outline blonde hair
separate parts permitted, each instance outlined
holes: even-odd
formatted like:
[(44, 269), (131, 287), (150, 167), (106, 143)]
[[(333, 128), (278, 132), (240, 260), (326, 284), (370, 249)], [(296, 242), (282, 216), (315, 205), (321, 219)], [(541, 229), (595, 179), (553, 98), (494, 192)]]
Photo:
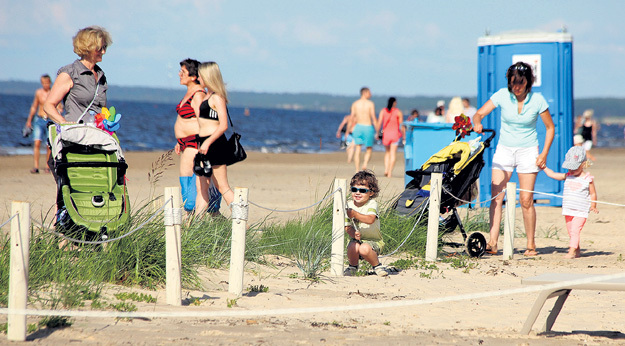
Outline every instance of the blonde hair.
[(211, 61), (209, 62), (205, 62), (200, 64), (198, 71), (198, 73), (204, 84), (209, 90), (215, 93), (220, 96), (225, 100), (226, 104), (229, 102), (228, 100), (226, 87), (224, 82), (218, 64), (215, 62)]
[(73, 43), (74, 51), (79, 57), (84, 58), (91, 52), (104, 48), (111, 45), (113, 41), (109, 33), (104, 28), (97, 26), (90, 26), (79, 30), (73, 38)]
[(464, 105), (462, 104), (462, 100), (460, 97), (456, 96), (451, 99), (449, 103), (447, 112), (453, 115), (457, 115), (461, 114), (464, 110)]

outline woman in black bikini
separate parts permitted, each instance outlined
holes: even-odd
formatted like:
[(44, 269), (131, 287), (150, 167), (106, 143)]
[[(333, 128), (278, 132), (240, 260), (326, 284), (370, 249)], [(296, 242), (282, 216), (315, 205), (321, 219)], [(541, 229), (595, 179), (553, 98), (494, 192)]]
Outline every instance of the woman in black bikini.
[[(216, 62), (205, 62), (200, 65), (199, 70), (200, 81), (202, 86), (207, 89), (208, 93), (203, 99), (199, 109), (199, 158), (210, 162), (212, 170), (213, 181), (228, 205), (232, 203), (234, 194), (229, 185), (227, 177), (227, 164), (233, 154), (228, 154), (228, 147), (227, 140), (224, 134), (228, 127), (227, 93), (219, 67)], [(208, 187), (210, 180), (210, 172), (208, 176), (204, 175), (200, 177), (200, 182), (202, 198), (196, 201), (196, 210), (202, 210), (209, 202)]]

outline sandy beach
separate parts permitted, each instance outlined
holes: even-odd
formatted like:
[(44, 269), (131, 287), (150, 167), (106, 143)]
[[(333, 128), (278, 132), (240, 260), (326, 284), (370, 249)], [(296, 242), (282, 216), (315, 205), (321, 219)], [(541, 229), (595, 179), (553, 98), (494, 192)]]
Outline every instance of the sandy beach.
[[(568, 237), (560, 208), (537, 206), (537, 257), (522, 257), (526, 239), (520, 233), (516, 239), (514, 259), (505, 261), (499, 256), (487, 256), (475, 261), (475, 267), (466, 270), (454, 268), (448, 263), (437, 263), (435, 269), (409, 269), (384, 277), (325, 277), (317, 283), (292, 277), (299, 271), (290, 259), (279, 257), (269, 258), (270, 266), (247, 262), (244, 287), (262, 285), (269, 288), (267, 292), (247, 292), (236, 301), (236, 306), (228, 308), (228, 270), (203, 270), (204, 291), (183, 290), (183, 297), (202, 297), (199, 305), (168, 306), (165, 302), (165, 290), (149, 291), (134, 287), (110, 287), (114, 291), (133, 291), (147, 293), (157, 298), (157, 303), (136, 303), (140, 312), (168, 313), (185, 312), (189, 317), (155, 317), (147, 319), (119, 320), (113, 318), (77, 317), (71, 327), (50, 331), (40, 331), (28, 336), (28, 340), (41, 344), (151, 344), (281, 345), (304, 344), (353, 345), (366, 343), (376, 345), (401, 344), (522, 345), (625, 344), (625, 292), (573, 290), (550, 333), (537, 333), (554, 301), (548, 301), (529, 335), (521, 335), (520, 331), (538, 292), (507, 294), (507, 290), (529, 287), (521, 284), (521, 279), (545, 273), (615, 274), (625, 272), (625, 207), (599, 203), (599, 214), (591, 214), (582, 233), (582, 257), (571, 261), (563, 258), (568, 249)], [(320, 154), (270, 154), (250, 152), (247, 160), (228, 169), (231, 186), (249, 188), (249, 201), (272, 209), (293, 209), (307, 206), (321, 199), (331, 188), (334, 178), (350, 179), (354, 171), (353, 164), (346, 164), (344, 153)], [(31, 216), (38, 221), (52, 208), (55, 198), (55, 185), (50, 174), (31, 175), (32, 156), (0, 156), (0, 224), (9, 218), (12, 200), (31, 202)], [(168, 166), (155, 184), (149, 183), (148, 174), (164, 152), (127, 152), (128, 188), (133, 206), (163, 193), (164, 186), (178, 186), (177, 156), (165, 161)], [(597, 161), (587, 170), (594, 175), (600, 201), (625, 205), (625, 189), (621, 180), (625, 171), (625, 149), (592, 149)], [(381, 177), (383, 169), (383, 153), (375, 152), (369, 167), (378, 173), (382, 192), (379, 201), (389, 200), (404, 190), (403, 159), (396, 165), (393, 178)], [(251, 205), (249, 218), (252, 222), (269, 216), (277, 222), (297, 217), (297, 213), (273, 213)], [(209, 312), (246, 313), (241, 316), (211, 316)], [(522, 211), (516, 210), (516, 225), (522, 229)], [(322, 312), (305, 312), (305, 308), (327, 308)], [(475, 298), (457, 296), (486, 293), (485, 297)], [(367, 305), (364, 309), (349, 310), (341, 307)], [(430, 302), (431, 298), (451, 298), (444, 302)], [(289, 312), (265, 312), (273, 309), (294, 309)], [(383, 259), (387, 264), (400, 257)], [(229, 210), (222, 205), (222, 212), (229, 216)], [(6, 336), (1, 336), (0, 344), (7, 343)], [(29, 324), (38, 320), (34, 317), (29, 317)], [(6, 322), (6, 315), (1, 315), (0, 322)]]

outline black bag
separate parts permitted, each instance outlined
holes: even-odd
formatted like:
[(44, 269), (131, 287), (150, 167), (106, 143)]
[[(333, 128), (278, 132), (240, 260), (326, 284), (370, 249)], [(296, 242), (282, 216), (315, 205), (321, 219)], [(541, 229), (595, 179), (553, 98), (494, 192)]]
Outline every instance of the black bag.
[(228, 140), (228, 146), (229, 150), (232, 155), (230, 159), (227, 164), (228, 165), (243, 161), (248, 157), (245, 151), (240, 142), (241, 135), (234, 131), (234, 126), (232, 122), (228, 111), (228, 119), (233, 132), (232, 136)]
[(241, 135), (235, 132), (234, 131), (232, 135), (228, 140), (228, 148), (233, 154), (232, 158), (229, 164), (233, 164), (244, 160), (248, 157), (245, 151), (240, 142)]

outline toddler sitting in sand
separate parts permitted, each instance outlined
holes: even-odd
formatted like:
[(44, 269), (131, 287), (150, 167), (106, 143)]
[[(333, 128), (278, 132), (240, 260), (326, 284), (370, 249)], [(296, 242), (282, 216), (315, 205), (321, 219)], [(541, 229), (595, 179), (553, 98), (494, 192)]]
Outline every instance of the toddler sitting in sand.
[(566, 225), (570, 238), (569, 250), (564, 258), (575, 258), (580, 257), (580, 234), (589, 214), (589, 210), (598, 213), (596, 205), (597, 195), (594, 183), (594, 177), (583, 171), (587, 164), (586, 151), (582, 146), (574, 146), (568, 150), (562, 165), (563, 168), (568, 169), (568, 173), (556, 173), (545, 166), (544, 171), (550, 178), (558, 180), (565, 180), (562, 207), (562, 213), (565, 217)]
[(377, 197), (379, 190), (377, 179), (371, 171), (367, 170), (363, 170), (354, 175), (350, 183), (352, 198), (347, 204), (346, 212), (347, 216), (345, 230), (351, 238), (347, 248), (347, 252), (349, 261), (349, 265), (344, 272), (344, 276), (352, 276), (357, 272), (359, 259), (362, 258), (371, 264), (375, 273), (379, 276), (387, 276), (388, 273), (385, 267), (379, 261), (378, 256), (384, 244), (380, 229), (380, 221), (377, 214), (377, 203), (373, 198)]

